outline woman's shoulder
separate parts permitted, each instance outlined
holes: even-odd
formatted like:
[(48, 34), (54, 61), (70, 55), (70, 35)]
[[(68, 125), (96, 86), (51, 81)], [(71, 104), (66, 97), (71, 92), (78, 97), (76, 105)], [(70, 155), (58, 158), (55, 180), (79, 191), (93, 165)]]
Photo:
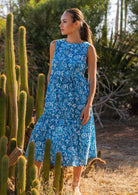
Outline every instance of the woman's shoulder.
[(54, 46), (53, 45), (55, 46), (56, 42), (62, 41), (64, 39), (57, 39), (52, 41), (51, 41), (50, 45)]

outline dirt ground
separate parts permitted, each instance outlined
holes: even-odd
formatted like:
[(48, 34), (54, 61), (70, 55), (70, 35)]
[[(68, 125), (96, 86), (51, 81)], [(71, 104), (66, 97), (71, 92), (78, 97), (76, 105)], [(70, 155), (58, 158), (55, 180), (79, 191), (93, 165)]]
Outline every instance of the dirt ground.
[[(81, 177), (80, 186), (80, 190), (83, 195), (137, 195), (138, 193), (138, 120), (133, 120), (120, 121), (106, 120), (103, 121), (104, 128), (102, 129), (98, 123), (95, 124), (96, 128), (97, 149), (101, 151), (101, 159), (106, 160), (106, 166), (99, 163), (95, 164), (94, 169), (88, 174), (88, 178)], [(72, 194), (71, 189), (72, 175), (64, 187), (63, 194)], [(69, 172), (71, 175), (71, 168)]]

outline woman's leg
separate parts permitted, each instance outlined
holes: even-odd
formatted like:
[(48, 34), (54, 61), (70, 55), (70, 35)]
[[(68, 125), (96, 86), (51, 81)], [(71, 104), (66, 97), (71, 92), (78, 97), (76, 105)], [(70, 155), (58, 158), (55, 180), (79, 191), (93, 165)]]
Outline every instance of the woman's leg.
[(78, 186), (79, 186), (80, 178), (81, 176), (82, 166), (75, 166), (77, 167), (73, 167), (73, 180), (72, 187), (73, 191), (75, 191), (75, 187)]
[(37, 165), (38, 171), (38, 176), (39, 176), (42, 164), (42, 162), (35, 160), (34, 160), (36, 167)]

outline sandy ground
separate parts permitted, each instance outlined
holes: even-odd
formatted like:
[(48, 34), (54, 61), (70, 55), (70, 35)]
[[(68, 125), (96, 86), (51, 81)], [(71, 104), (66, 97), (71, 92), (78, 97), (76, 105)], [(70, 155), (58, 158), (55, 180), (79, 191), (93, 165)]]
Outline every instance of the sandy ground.
[[(80, 186), (80, 190), (83, 195), (137, 195), (138, 193), (138, 120), (132, 121), (127, 121), (123, 122), (117, 121), (111, 121), (107, 120), (103, 123), (105, 128), (101, 128), (99, 124), (95, 123), (96, 129), (97, 149), (101, 151), (101, 158), (106, 161), (106, 166), (99, 163), (96, 163), (93, 170), (88, 174), (88, 178), (81, 177)], [(72, 194), (71, 190), (72, 174), (72, 166), (68, 170), (68, 175), (69, 179), (64, 185), (63, 194), (67, 195)]]

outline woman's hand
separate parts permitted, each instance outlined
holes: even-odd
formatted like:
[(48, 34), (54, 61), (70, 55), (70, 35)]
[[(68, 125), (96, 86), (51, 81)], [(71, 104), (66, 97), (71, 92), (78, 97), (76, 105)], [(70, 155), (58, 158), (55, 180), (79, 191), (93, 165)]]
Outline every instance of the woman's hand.
[(83, 109), (81, 113), (81, 115), (80, 119), (84, 118), (83, 119), (83, 120), (81, 124), (84, 125), (87, 123), (90, 117), (90, 109), (91, 107), (86, 105)]

